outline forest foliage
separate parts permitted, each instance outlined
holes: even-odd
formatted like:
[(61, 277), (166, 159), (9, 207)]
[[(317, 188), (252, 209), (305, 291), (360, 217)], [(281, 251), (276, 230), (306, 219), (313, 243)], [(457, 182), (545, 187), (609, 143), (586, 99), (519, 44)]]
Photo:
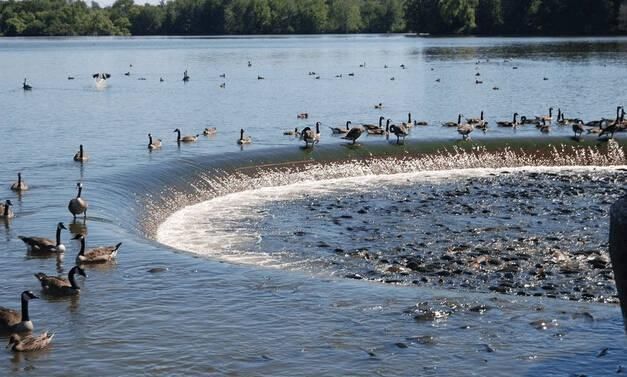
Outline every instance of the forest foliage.
[(162, 1), (159, 5), (136, 4), (131, 0), (118, 0), (110, 6), (102, 7), (94, 1), (88, 4), (80, 0), (0, 0), (0, 35), (9, 36), (148, 35), (218, 35), (241, 34), (306, 34), (329, 33), (379, 33), (412, 32), (438, 34), (519, 35), (592, 35), (625, 33), (627, 4), (620, 0), (176, 0)]

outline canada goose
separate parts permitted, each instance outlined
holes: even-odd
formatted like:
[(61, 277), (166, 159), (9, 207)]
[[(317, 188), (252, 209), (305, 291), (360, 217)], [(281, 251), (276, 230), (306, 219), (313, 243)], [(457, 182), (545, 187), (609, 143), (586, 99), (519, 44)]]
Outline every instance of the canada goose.
[(80, 294), (80, 288), (76, 282), (75, 277), (76, 272), (87, 279), (87, 275), (83, 269), (79, 266), (75, 266), (70, 269), (67, 279), (61, 277), (49, 276), (41, 272), (34, 274), (34, 275), (40, 282), (43, 291), (47, 294), (55, 296), (70, 296)]
[(552, 113), (553, 108), (551, 106), (549, 109), (549, 115), (536, 116), (535, 119), (536, 121), (540, 122), (543, 120), (550, 122), (551, 122), (553, 118)]
[(413, 127), (414, 125), (414, 123), (412, 121), (412, 117), (410, 111), (408, 114), (408, 118), (407, 122), (402, 122), (402, 124), (405, 128), (409, 129)]
[(539, 128), (542, 133), (548, 133), (550, 130), (550, 123), (547, 123), (546, 119), (542, 119), (541, 124), (540, 124), (536, 127)]
[(17, 182), (13, 183), (10, 187), (12, 191), (22, 192), (20, 191), (27, 191), (29, 188), (25, 181), (22, 180), (22, 177), (20, 172), (17, 173), (18, 177), (18, 178)]
[(308, 113), (304, 112), (306, 113), (301, 113), (297, 114), (297, 119), (308, 119)]
[(14, 214), (10, 207), (12, 206), (12, 202), (11, 201), (7, 199), (4, 204), (0, 202), (0, 218), (6, 219), (10, 219), (14, 217)]
[(458, 114), (458, 118), (457, 122), (451, 122), (453, 121), (446, 122), (442, 124), (445, 127), (456, 127), (461, 124), (462, 114)]
[(203, 130), (203, 134), (204, 136), (208, 136), (215, 135), (217, 132), (217, 128), (213, 127), (209, 127), (211, 128), (206, 128)]
[(76, 78), (73, 76), (68, 76), (67, 79), (69, 80), (73, 80)]
[(0, 332), (5, 333), (15, 332), (19, 333), (33, 331), (34, 326), (29, 316), (28, 300), (40, 298), (31, 291), (23, 291), (21, 294), (21, 313), (11, 309), (3, 307), (0, 307)]
[(32, 90), (32, 86), (27, 83), (27, 79), (25, 78), (24, 77), (23, 86), (23, 90), (28, 91)]
[(356, 141), (361, 135), (363, 131), (364, 130), (360, 127), (354, 127), (350, 129), (346, 135), (342, 137), (342, 139), (351, 140), (352, 140), (352, 144), (354, 145)]
[(78, 182), (76, 186), (77, 186), (78, 192), (76, 198), (71, 199), (68, 205), (69, 210), (73, 215), (75, 221), (76, 216), (82, 213), (84, 214), (84, 218), (86, 218), (86, 212), (88, 207), (88, 203), (81, 197), (82, 189), (83, 188), (82, 183)]
[(383, 129), (382, 123), (385, 118), (384, 116), (380, 116), (379, 118), (379, 122), (378, 126), (373, 124), (362, 124), (362, 128), (363, 127), (368, 131), (381, 129), (382, 131)]
[(225, 88), (226, 87), (226, 83), (222, 82), (224, 83), (222, 83), (218, 86), (221, 88)]
[(84, 148), (82, 144), (79, 147), (79, 151), (74, 155), (73, 160), (79, 162), (84, 162), (89, 160), (89, 156), (84, 152)]
[(161, 76), (159, 80), (160, 82), (164, 82), (165, 81)]
[(190, 76), (188, 75), (188, 71), (186, 70), (185, 69), (182, 81), (184, 82), (188, 82), (190, 80)]
[(252, 67), (252, 65), (251, 61), (248, 61), (248, 65), (247, 63), (248, 67)]
[[(428, 124), (428, 122), (423, 120), (422, 121), (418, 121), (414, 120), (413, 123), (414, 126), (427, 126)], [(408, 113), (408, 119), (411, 123), (411, 113)]]
[(29, 335), (23, 337), (17, 334), (13, 334), (10, 336), (8, 345), (5, 347), (12, 351), (17, 352), (28, 352), (41, 350), (47, 347), (50, 343), (54, 337), (54, 333), (50, 334), (47, 331), (37, 336)]
[(575, 138), (577, 138), (581, 137), (584, 131), (583, 121), (578, 121), (580, 122), (574, 123), (572, 125), (572, 129), (575, 135)]
[(85, 264), (94, 264), (110, 262), (115, 258), (122, 243), (121, 242), (113, 246), (109, 246), (99, 247), (87, 250), (85, 250), (85, 237), (83, 234), (79, 234), (72, 238), (77, 239), (81, 241), (81, 247), (79, 253), (76, 258), (76, 265)]
[(377, 104), (373, 107), (376, 109), (383, 109), (383, 104), (381, 103)]
[(241, 145), (246, 144), (251, 144), (252, 142), (252, 138), (249, 136), (244, 137), (244, 129), (241, 129), (240, 132), (240, 137), (237, 141), (237, 143)]
[(498, 121), (497, 124), (500, 127), (517, 127), (518, 123), (517, 118), (519, 114), (518, 113), (514, 113), (513, 115), (513, 119), (510, 123), (510, 121)]
[(475, 125), (483, 122), (484, 120), (484, 113), (482, 110), (479, 118), (466, 118), (466, 122), (469, 124), (471, 124)]
[(123, 74), (126, 76), (130, 76), (130, 71), (128, 71)]
[(330, 127), (332, 131), (333, 134), (346, 134), (350, 131), (349, 124), (350, 126), (352, 122), (351, 121), (347, 121), (346, 123), (346, 127), (345, 128), (335, 127)]
[(523, 115), (523, 116), (520, 117), (520, 122), (519, 120), (518, 125), (534, 125), (538, 126), (541, 122), (538, 118), (537, 120), (536, 117), (532, 118), (529, 118)]
[(226, 74), (224, 73), (223, 73), (218, 76), (221, 78), (226, 78)]
[(66, 250), (65, 246), (61, 243), (61, 233), (62, 229), (67, 229), (62, 222), (58, 222), (56, 229), (56, 236), (55, 241), (46, 238), (38, 237), (30, 237), (18, 236), (27, 246), (29, 252), (61, 253)]
[(265, 77), (258, 75), (257, 78), (259, 80), (265, 80)]
[(283, 135), (290, 136), (299, 136), (300, 134), (297, 127), (293, 129), (295, 130), (288, 130), (283, 132)]
[(400, 144), (400, 137), (404, 138), (403, 139), (403, 144), (404, 144), (406, 136), (409, 134), (408, 130), (403, 126), (402, 125), (398, 126), (392, 124), (389, 128), (389, 132), (394, 134), (397, 138), (397, 144)]
[[(382, 125), (382, 121), (385, 117), (380, 117), (379, 122), (379, 126), (375, 126), (374, 128), (366, 128), (366, 130), (367, 134), (372, 135), (384, 135), (388, 133), (391, 120), (389, 119), (388, 118), (385, 130)], [(364, 125), (367, 126), (369, 125)]]
[(320, 126), (320, 122), (316, 122), (316, 128), (315, 141), (317, 145), (319, 143), (321, 138), (321, 134), (319, 126)]
[[(314, 143), (315, 143), (317, 138), (316, 137), (317, 133), (309, 127), (306, 127), (302, 132), (301, 136), (301, 140), (305, 141), (305, 148), (309, 148), (309, 143), (311, 143), (311, 147), (313, 147)], [(319, 131), (319, 122), (318, 123), (317, 121), (316, 126)]]
[(469, 135), (474, 129), (474, 125), (472, 124), (467, 123), (465, 124), (460, 124), (457, 128), (457, 132), (462, 135), (463, 140), (465, 140), (469, 139)]
[[(619, 127), (618, 128), (618, 123), (616, 122), (610, 124), (606, 122), (604, 122), (601, 127), (601, 131), (598, 136), (599, 138), (605, 135), (607, 135), (607, 139), (613, 139), (614, 135), (615, 132), (618, 131)], [(607, 126), (603, 127), (603, 125), (604, 124)]]
[(173, 131), (177, 133), (177, 143), (181, 143), (181, 142), (185, 143), (189, 143), (196, 142), (198, 137), (199, 137), (199, 134), (195, 135), (188, 135), (181, 137), (181, 132), (178, 128)]
[(162, 140), (160, 139), (153, 139), (153, 137), (151, 133), (148, 134), (149, 140), (148, 149), (152, 150), (156, 149), (160, 149), (162, 145)]

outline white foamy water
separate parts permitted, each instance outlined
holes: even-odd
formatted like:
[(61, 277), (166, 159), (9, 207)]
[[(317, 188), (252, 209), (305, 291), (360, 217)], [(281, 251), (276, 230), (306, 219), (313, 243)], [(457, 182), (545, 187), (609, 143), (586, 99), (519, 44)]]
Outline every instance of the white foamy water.
[[(505, 172), (524, 172), (574, 174), (593, 171), (605, 171), (609, 172), (627, 168), (627, 164), (613, 166), (528, 166), (509, 168), (475, 168), (428, 171), (418, 171), (385, 175), (359, 175), (364, 172), (357, 168), (353, 172), (356, 176), (329, 179), (309, 180), (279, 186), (261, 187), (223, 195), (200, 203), (188, 206), (174, 213), (159, 226), (157, 233), (157, 240), (162, 243), (181, 250), (230, 262), (282, 268), (298, 268), (300, 261), (282, 262), (280, 253), (250, 251), (250, 245), (255, 243), (263, 236), (254, 230), (254, 224), (260, 221), (265, 215), (263, 207), (270, 202), (300, 200), (308, 197), (354, 194), (382, 190), (389, 186), (410, 186), (421, 183), (435, 183), (472, 177), (484, 177), (501, 174)], [(289, 177), (284, 177), (283, 181), (290, 181)], [(290, 224), (286, 224), (286, 229), (290, 228)]]

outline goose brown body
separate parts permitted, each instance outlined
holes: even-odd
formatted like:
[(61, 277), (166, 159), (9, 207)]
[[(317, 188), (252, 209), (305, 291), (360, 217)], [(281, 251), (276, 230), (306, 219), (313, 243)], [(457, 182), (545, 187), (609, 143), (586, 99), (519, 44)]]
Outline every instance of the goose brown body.
[(54, 336), (54, 334), (49, 334), (47, 331), (41, 334), (36, 336), (33, 335), (21, 336), (17, 334), (12, 334), (10, 338), (7, 346), (11, 351), (18, 352), (29, 352), (41, 350), (47, 348)]

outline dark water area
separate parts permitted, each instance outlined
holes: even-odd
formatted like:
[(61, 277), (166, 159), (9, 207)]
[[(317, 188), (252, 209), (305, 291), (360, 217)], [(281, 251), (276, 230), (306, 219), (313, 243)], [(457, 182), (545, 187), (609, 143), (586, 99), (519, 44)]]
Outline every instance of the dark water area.
[[(48, 330), (56, 334), (50, 349), (28, 354), (0, 353), (0, 369), (7, 375), (286, 375), (512, 375), (609, 375), (626, 366), (627, 345), (607, 258), (607, 210), (625, 188), (625, 133), (608, 142), (584, 133), (582, 142), (573, 140), (571, 127), (552, 124), (549, 136), (528, 125), (515, 130), (493, 127), (495, 120), (510, 119), (514, 111), (529, 115), (545, 114), (550, 106), (586, 120), (612, 116), (627, 97), (615, 87), (624, 77), (627, 38), (575, 39), (348, 37), (320, 37), (204, 39), (150, 38), (0, 39), (0, 95), (3, 163), (0, 172), (0, 199), (12, 199), (16, 218), (0, 222), (0, 306), (19, 309), (19, 293), (28, 288), (42, 297), (31, 302), (30, 313), (37, 332)], [(58, 299), (42, 294), (34, 272), (68, 274), (80, 245), (69, 237), (78, 232), (87, 234), (87, 247), (123, 243), (115, 263), (89, 267), (79, 297)], [(403, 122), (409, 112), (431, 124), (413, 128), (404, 146), (382, 136), (362, 136), (355, 147), (332, 135), (327, 126), (376, 122), (381, 115)], [(71, 229), (62, 233), (66, 253), (45, 258), (27, 252), (18, 235), (52, 237), (59, 220)], [(439, 123), (455, 119), (458, 113), (476, 117), (483, 108), (491, 125), (485, 134), (475, 129), (469, 142)], [(317, 120), (323, 123), (320, 144), (310, 151), (296, 138), (282, 135), (284, 130), (311, 125)], [(66, 208), (80, 180), (89, 208), (87, 219), (73, 220)], [(174, 127), (193, 135), (213, 125), (219, 133), (190, 144), (175, 144)], [(18, 195), (8, 188), (20, 170), (31, 189)], [(97, 88), (90, 74), (104, 71), (113, 74), (107, 86)], [(147, 132), (163, 139), (163, 149), (147, 151)], [(71, 160), (81, 143), (91, 158), (83, 164)], [(241, 127), (254, 138), (252, 145), (236, 145)], [(32, 92), (20, 89), (24, 76), (33, 86)], [(180, 80), (186, 68), (192, 78), (186, 85)], [(310, 112), (309, 120), (295, 119), (298, 112)], [(485, 84), (474, 84), (479, 71)], [(372, 107), (383, 101), (383, 111)]]

